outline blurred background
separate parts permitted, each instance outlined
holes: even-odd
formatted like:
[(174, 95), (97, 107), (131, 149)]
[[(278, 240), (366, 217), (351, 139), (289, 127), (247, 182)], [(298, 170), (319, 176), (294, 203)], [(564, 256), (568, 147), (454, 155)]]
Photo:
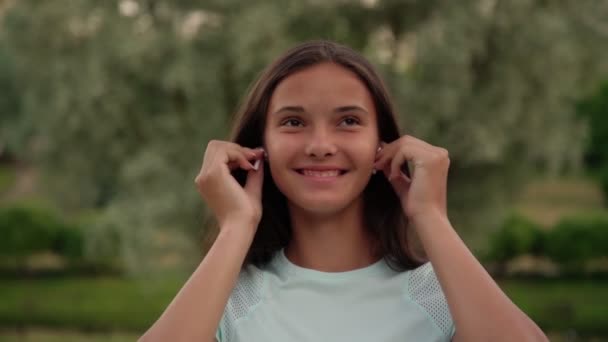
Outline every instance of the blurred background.
[(506, 293), (556, 341), (608, 341), (608, 1), (528, 0), (304, 0), (300, 1), (172, 0), (0, 0), (0, 341), (132, 341), (142, 334), (158, 317), (205, 254), (212, 238), (207, 211), (193, 184), (209, 139), (225, 139), (239, 101), (262, 68), (286, 49), (305, 40), (323, 38), (345, 43), (369, 57), (388, 82), (405, 132), (450, 150), (449, 215), (456, 229)]

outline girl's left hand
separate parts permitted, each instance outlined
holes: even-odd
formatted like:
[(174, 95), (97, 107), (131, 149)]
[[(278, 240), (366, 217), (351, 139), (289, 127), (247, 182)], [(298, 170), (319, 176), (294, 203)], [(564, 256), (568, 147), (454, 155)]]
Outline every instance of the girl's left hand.
[[(413, 222), (420, 218), (430, 214), (447, 216), (447, 179), (450, 160), (446, 149), (434, 146), (412, 136), (406, 135), (388, 144), (383, 143), (382, 148), (377, 154), (374, 166), (376, 170), (382, 170), (400, 198), (405, 215)], [(411, 171), (411, 179), (401, 171), (403, 167), (407, 167), (407, 161), (414, 167)]]

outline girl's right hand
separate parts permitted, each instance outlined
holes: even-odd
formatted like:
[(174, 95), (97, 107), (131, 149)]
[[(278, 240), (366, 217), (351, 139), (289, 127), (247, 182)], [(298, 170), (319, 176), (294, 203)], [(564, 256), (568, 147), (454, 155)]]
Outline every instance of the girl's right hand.
[[(207, 145), (201, 169), (195, 180), (199, 192), (214, 214), (221, 228), (228, 220), (246, 224), (253, 224), (256, 228), (261, 218), (262, 212), (261, 196), (262, 192), (264, 161), (264, 149), (250, 149), (231, 142), (212, 140)], [(231, 173), (231, 171), (238, 168), (248, 170), (245, 187), (241, 186)], [(257, 161), (258, 167), (256, 171), (254, 165)]]

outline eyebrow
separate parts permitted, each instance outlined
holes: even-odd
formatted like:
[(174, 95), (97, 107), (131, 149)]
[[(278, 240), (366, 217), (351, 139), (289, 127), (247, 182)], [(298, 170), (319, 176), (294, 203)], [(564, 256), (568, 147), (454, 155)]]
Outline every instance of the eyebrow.
[[(357, 111), (362, 112), (365, 114), (369, 114), (365, 109), (359, 106), (355, 105), (347, 105), (349, 106), (344, 106), (338, 107), (334, 109), (334, 113), (340, 113), (352, 111)], [(274, 113), (275, 115), (280, 113), (283, 112), (287, 112), (306, 113), (305, 109), (301, 106), (286, 106), (282, 107)]]

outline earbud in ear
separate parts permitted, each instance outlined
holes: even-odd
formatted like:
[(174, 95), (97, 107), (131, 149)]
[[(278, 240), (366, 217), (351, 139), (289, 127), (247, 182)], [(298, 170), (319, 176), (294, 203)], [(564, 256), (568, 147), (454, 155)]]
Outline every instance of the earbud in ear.
[[(377, 171), (374, 167), (372, 170), (372, 175), (374, 175), (378, 172)], [(377, 153), (381, 151), (382, 149), (382, 148), (380, 145), (377, 150)]]

